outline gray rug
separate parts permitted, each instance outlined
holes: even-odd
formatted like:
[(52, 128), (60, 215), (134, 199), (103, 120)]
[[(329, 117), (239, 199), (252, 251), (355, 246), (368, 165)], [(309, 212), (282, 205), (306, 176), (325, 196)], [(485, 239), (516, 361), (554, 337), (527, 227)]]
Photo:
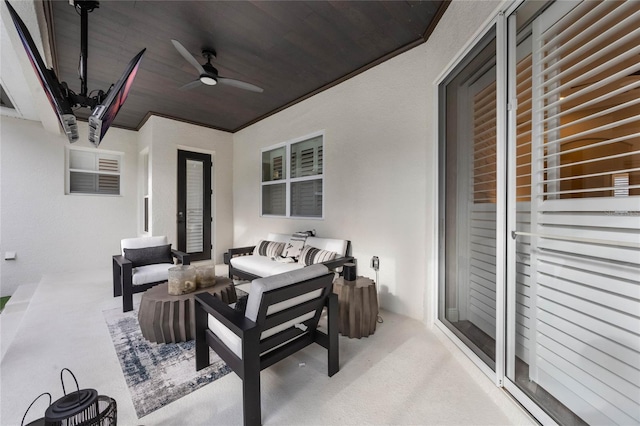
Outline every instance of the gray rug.
[(195, 371), (195, 341), (172, 344), (158, 344), (147, 341), (142, 335), (138, 324), (137, 307), (132, 311), (123, 313), (121, 308), (103, 311), (104, 316), (129, 389), (138, 419), (162, 407), (231, 372), (230, 368), (211, 350), (212, 365), (200, 371)]

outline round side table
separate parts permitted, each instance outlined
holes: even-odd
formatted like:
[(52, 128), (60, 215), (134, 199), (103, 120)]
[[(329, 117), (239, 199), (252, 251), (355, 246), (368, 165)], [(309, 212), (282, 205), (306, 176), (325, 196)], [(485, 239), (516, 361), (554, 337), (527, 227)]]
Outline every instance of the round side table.
[(347, 281), (340, 277), (335, 280), (333, 286), (333, 292), (338, 295), (339, 313), (339, 333), (350, 338), (356, 338), (367, 337), (375, 332), (378, 312), (378, 306), (376, 286), (374, 281), (366, 277), (358, 276), (355, 281)]
[(157, 343), (173, 343), (193, 340), (195, 336), (195, 303), (194, 296), (199, 293), (208, 292), (218, 297), (224, 302), (229, 304), (238, 301), (232, 279), (224, 277), (216, 277), (216, 282), (214, 286), (197, 290), (191, 293), (180, 295), (168, 295), (168, 283), (160, 284), (151, 288), (143, 293), (138, 314), (138, 319), (142, 334), (147, 340)]

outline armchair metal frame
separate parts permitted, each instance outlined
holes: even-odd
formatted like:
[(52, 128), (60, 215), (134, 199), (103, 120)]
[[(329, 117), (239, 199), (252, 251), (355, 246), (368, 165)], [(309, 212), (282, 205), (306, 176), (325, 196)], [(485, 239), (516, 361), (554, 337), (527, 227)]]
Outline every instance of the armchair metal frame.
[[(242, 313), (235, 310), (210, 294), (204, 293), (195, 296), (196, 304), (195, 312), (196, 330), (196, 371), (210, 365), (209, 348), (210, 346), (241, 379), (243, 383), (243, 411), (244, 425), (261, 425), (260, 371), (315, 342), (328, 350), (328, 376), (332, 376), (339, 371), (338, 314), (338, 297), (332, 291), (334, 272), (321, 276), (287, 286), (264, 292), (262, 298), (256, 321), (251, 321)], [(208, 313), (242, 340), (242, 357), (238, 356), (225, 345), (208, 327)], [(267, 315), (268, 307), (318, 289), (322, 289), (321, 296), (299, 304), (282, 311)], [(287, 322), (314, 310), (316, 315), (302, 323), (288, 328), (261, 340), (261, 335), (263, 331)], [(327, 307), (327, 333), (318, 330), (317, 326), (324, 307)]]
[[(121, 255), (114, 255), (112, 259), (113, 285), (113, 293), (114, 297), (123, 296), (123, 312), (127, 312), (133, 310), (133, 294), (146, 291), (146, 290), (167, 281), (166, 280), (150, 283), (137, 285), (133, 285), (132, 280), (132, 275), (133, 269), (132, 262)], [(179, 264), (190, 265), (190, 255), (180, 251), (172, 249), (171, 252), (172, 256), (177, 259)]]

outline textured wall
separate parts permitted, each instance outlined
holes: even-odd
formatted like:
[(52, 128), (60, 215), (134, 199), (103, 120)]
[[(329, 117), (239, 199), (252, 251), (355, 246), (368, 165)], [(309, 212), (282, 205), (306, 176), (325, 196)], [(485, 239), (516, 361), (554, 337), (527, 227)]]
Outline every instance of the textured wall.
[(158, 117), (151, 117), (140, 131), (141, 137), (140, 151), (145, 146), (150, 146), (150, 165), (152, 178), (151, 187), (152, 216), (151, 225), (153, 235), (167, 235), (170, 241), (176, 246), (177, 238), (176, 218), (177, 212), (177, 149), (198, 151), (211, 154), (213, 163), (212, 184), (213, 194), (212, 206), (213, 216), (212, 243), (214, 247), (212, 257), (217, 263), (222, 263), (223, 252), (233, 245), (233, 197), (232, 188), (233, 146), (232, 134), (216, 130)]
[[(315, 228), (320, 236), (351, 239), (360, 274), (375, 279), (375, 272), (368, 267), (373, 254), (380, 257), (379, 289), (382, 306), (389, 310), (423, 320), (429, 319), (437, 253), (435, 226), (437, 205), (437, 144), (435, 128), (437, 118), (435, 80), (495, 8), (498, 2), (453, 2), (428, 42), (367, 71), (345, 82), (234, 134), (234, 241), (237, 247), (254, 243), (270, 231), (287, 232)], [(260, 149), (320, 130), (325, 130), (325, 220), (301, 220), (260, 217)]]
[[(100, 148), (125, 153), (122, 178), (122, 196), (101, 196), (65, 195), (65, 148), (68, 144), (66, 136), (55, 135), (44, 130), (39, 122), (2, 117), (0, 131), (1, 171), (0, 249), (2, 266), (0, 274), (0, 292), (3, 296), (12, 294), (19, 285), (38, 282), (43, 274), (76, 270), (90, 270), (110, 268), (112, 255), (118, 252), (120, 239), (136, 233), (135, 215), (136, 211), (136, 132), (113, 128), (109, 130)], [(17, 251), (17, 259), (13, 261), (4, 261), (4, 251)], [(87, 135), (87, 123), (79, 123), (79, 135)], [(78, 142), (75, 146), (89, 146), (89, 142)]]
[[(222, 263), (222, 253), (232, 245), (233, 220), (232, 185), (232, 134), (156, 117), (150, 118), (140, 132), (128, 131), (115, 128), (110, 129), (100, 146), (101, 149), (124, 152), (122, 183), (122, 196), (116, 197), (65, 195), (65, 148), (68, 144), (66, 137), (49, 133), (38, 122), (2, 117), (0, 145), (1, 178), (0, 209), (0, 253), (15, 251), (19, 254), (15, 261), (0, 260), (0, 295), (11, 295), (20, 284), (38, 282), (43, 274), (74, 270), (110, 269), (111, 255), (118, 253), (120, 239), (140, 235), (141, 196), (139, 196), (139, 151), (149, 148), (151, 163), (152, 235), (165, 235), (176, 246), (177, 148), (212, 153), (214, 165), (212, 177), (214, 194), (213, 207), (214, 214), (213, 241), (215, 260)], [(80, 135), (87, 135), (86, 123), (80, 123)], [(78, 142), (74, 146), (90, 146), (88, 142)]]
[[(353, 253), (359, 260), (359, 274), (375, 278), (375, 272), (368, 267), (371, 256), (378, 255), (381, 261), (379, 281), (383, 307), (419, 319), (429, 319), (437, 261), (436, 228), (437, 191), (436, 94), (433, 83), (491, 13), (499, 2), (453, 1), (428, 42), (233, 135), (153, 116), (138, 133), (111, 128), (101, 148), (126, 151), (124, 197), (88, 197), (64, 196), (64, 137), (45, 132), (39, 123), (2, 117), (0, 153), (2, 194), (0, 200), (0, 251), (17, 250), (19, 259), (13, 263), (0, 260), (0, 295), (11, 294), (20, 283), (34, 282), (44, 273), (79, 268), (108, 267), (110, 255), (117, 251), (120, 237), (137, 235), (139, 214), (137, 156), (147, 146), (151, 155), (153, 234), (165, 234), (175, 242), (177, 148), (183, 146), (214, 153), (214, 254), (219, 263), (227, 247), (254, 243), (271, 231), (287, 232), (315, 228), (320, 236), (347, 238), (353, 241)], [(325, 130), (325, 220), (303, 220), (260, 218), (260, 148), (319, 131)], [(86, 125), (80, 122), (80, 134), (86, 134)]]

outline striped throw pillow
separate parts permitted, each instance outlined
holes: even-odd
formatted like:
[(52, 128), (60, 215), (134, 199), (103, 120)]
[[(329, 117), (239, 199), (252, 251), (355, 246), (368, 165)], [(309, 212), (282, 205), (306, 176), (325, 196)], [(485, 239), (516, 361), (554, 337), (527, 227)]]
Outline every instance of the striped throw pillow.
[(260, 240), (255, 247), (253, 254), (255, 255), (266, 256), (272, 258), (274, 258), (280, 255), (284, 249), (285, 243), (280, 242), (276, 242), (264, 240)]
[(298, 260), (298, 263), (300, 263), (304, 266), (308, 266), (313, 264), (325, 262), (333, 259), (338, 255), (334, 251), (323, 250), (310, 246), (305, 246), (302, 251)]

